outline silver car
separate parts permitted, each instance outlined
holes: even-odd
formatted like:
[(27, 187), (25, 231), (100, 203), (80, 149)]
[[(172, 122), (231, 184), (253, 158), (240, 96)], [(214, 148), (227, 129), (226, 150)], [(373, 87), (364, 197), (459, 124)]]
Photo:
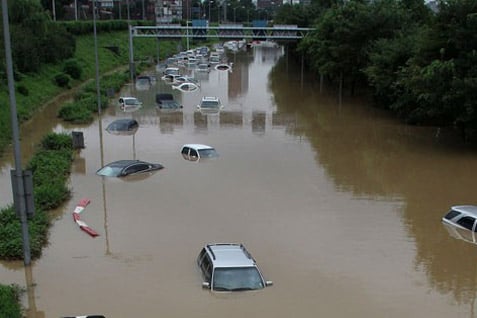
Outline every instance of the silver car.
[(204, 281), (201, 287), (216, 291), (235, 291), (258, 290), (273, 285), (272, 281), (265, 280), (254, 259), (244, 246), (245, 245), (232, 243), (225, 243), (221, 244), (207, 244), (201, 250), (197, 259), (197, 265), (201, 270)]
[(441, 220), (445, 223), (461, 229), (466, 229), (473, 232), (477, 232), (477, 206), (471, 205), (461, 205), (457, 206), (452, 206), (450, 210), (447, 213)]

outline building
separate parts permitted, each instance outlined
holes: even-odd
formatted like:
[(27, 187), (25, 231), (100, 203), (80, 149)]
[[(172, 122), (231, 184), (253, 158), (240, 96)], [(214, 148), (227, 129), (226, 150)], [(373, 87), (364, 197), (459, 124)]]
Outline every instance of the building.
[[(183, 19), (183, 1), (181, 0), (156, 0), (155, 7), (155, 15), (157, 24), (166, 24), (177, 23)], [(184, 1), (186, 4), (190, 4), (190, 0), (186, 0)]]

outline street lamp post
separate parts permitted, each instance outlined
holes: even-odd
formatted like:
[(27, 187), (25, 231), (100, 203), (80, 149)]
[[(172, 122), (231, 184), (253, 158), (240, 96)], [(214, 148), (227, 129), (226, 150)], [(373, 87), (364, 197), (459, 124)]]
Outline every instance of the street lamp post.
[(209, 25), (210, 27), (211, 19), (211, 5), (212, 1), (210, 0), (209, 0), (208, 5), (209, 6), (208, 11), (208, 15)]
[(55, 0), (52, 0), (52, 10), (53, 20), (56, 21), (56, 7)]
[(11, 118), (12, 133), (14, 150), (15, 169), (12, 176), (12, 189), (18, 203), (15, 208), (20, 217), (22, 235), (24, 259), (24, 265), (28, 266), (31, 262), (31, 254), (29, 236), (29, 232), (27, 216), (27, 200), (25, 199), (24, 176), (22, 171), (19, 129), (16, 105), (15, 89), (14, 84), (13, 68), (10, 33), (9, 26), (8, 11), (7, 0), (2, 0), (2, 11), (5, 55), (8, 86), (9, 96), (10, 100)]

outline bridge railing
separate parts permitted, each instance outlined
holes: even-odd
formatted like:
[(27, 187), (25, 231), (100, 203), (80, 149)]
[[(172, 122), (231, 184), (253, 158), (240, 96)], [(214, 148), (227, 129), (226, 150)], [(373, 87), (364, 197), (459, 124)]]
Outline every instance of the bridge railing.
[(246, 27), (240, 24), (231, 24), (215, 26), (191, 26), (169, 25), (151, 26), (135, 26), (131, 27), (132, 37), (147, 37), (170, 38), (168, 39), (189, 37), (190, 38), (213, 38), (232, 39), (285, 40), (295, 41), (304, 37), (313, 29), (309, 28), (300, 28), (296, 26), (284, 25), (276, 25), (272, 27)]

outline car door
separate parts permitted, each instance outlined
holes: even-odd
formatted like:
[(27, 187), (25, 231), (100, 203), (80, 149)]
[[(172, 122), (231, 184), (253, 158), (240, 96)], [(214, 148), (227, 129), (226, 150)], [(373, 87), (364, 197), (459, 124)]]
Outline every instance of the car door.
[(199, 160), (199, 156), (198, 152), (194, 149), (191, 148), (189, 154), (190, 159), (188, 160), (195, 161)]
[(190, 160), (189, 156), (190, 148), (188, 147), (183, 147), (181, 151), (181, 153), (184, 159), (189, 160)]
[(208, 256), (207, 253), (204, 248), (201, 252), (198, 259), (198, 264), (201, 270), (203, 277), (206, 282), (210, 283), (211, 278), (212, 274), (212, 265)]

